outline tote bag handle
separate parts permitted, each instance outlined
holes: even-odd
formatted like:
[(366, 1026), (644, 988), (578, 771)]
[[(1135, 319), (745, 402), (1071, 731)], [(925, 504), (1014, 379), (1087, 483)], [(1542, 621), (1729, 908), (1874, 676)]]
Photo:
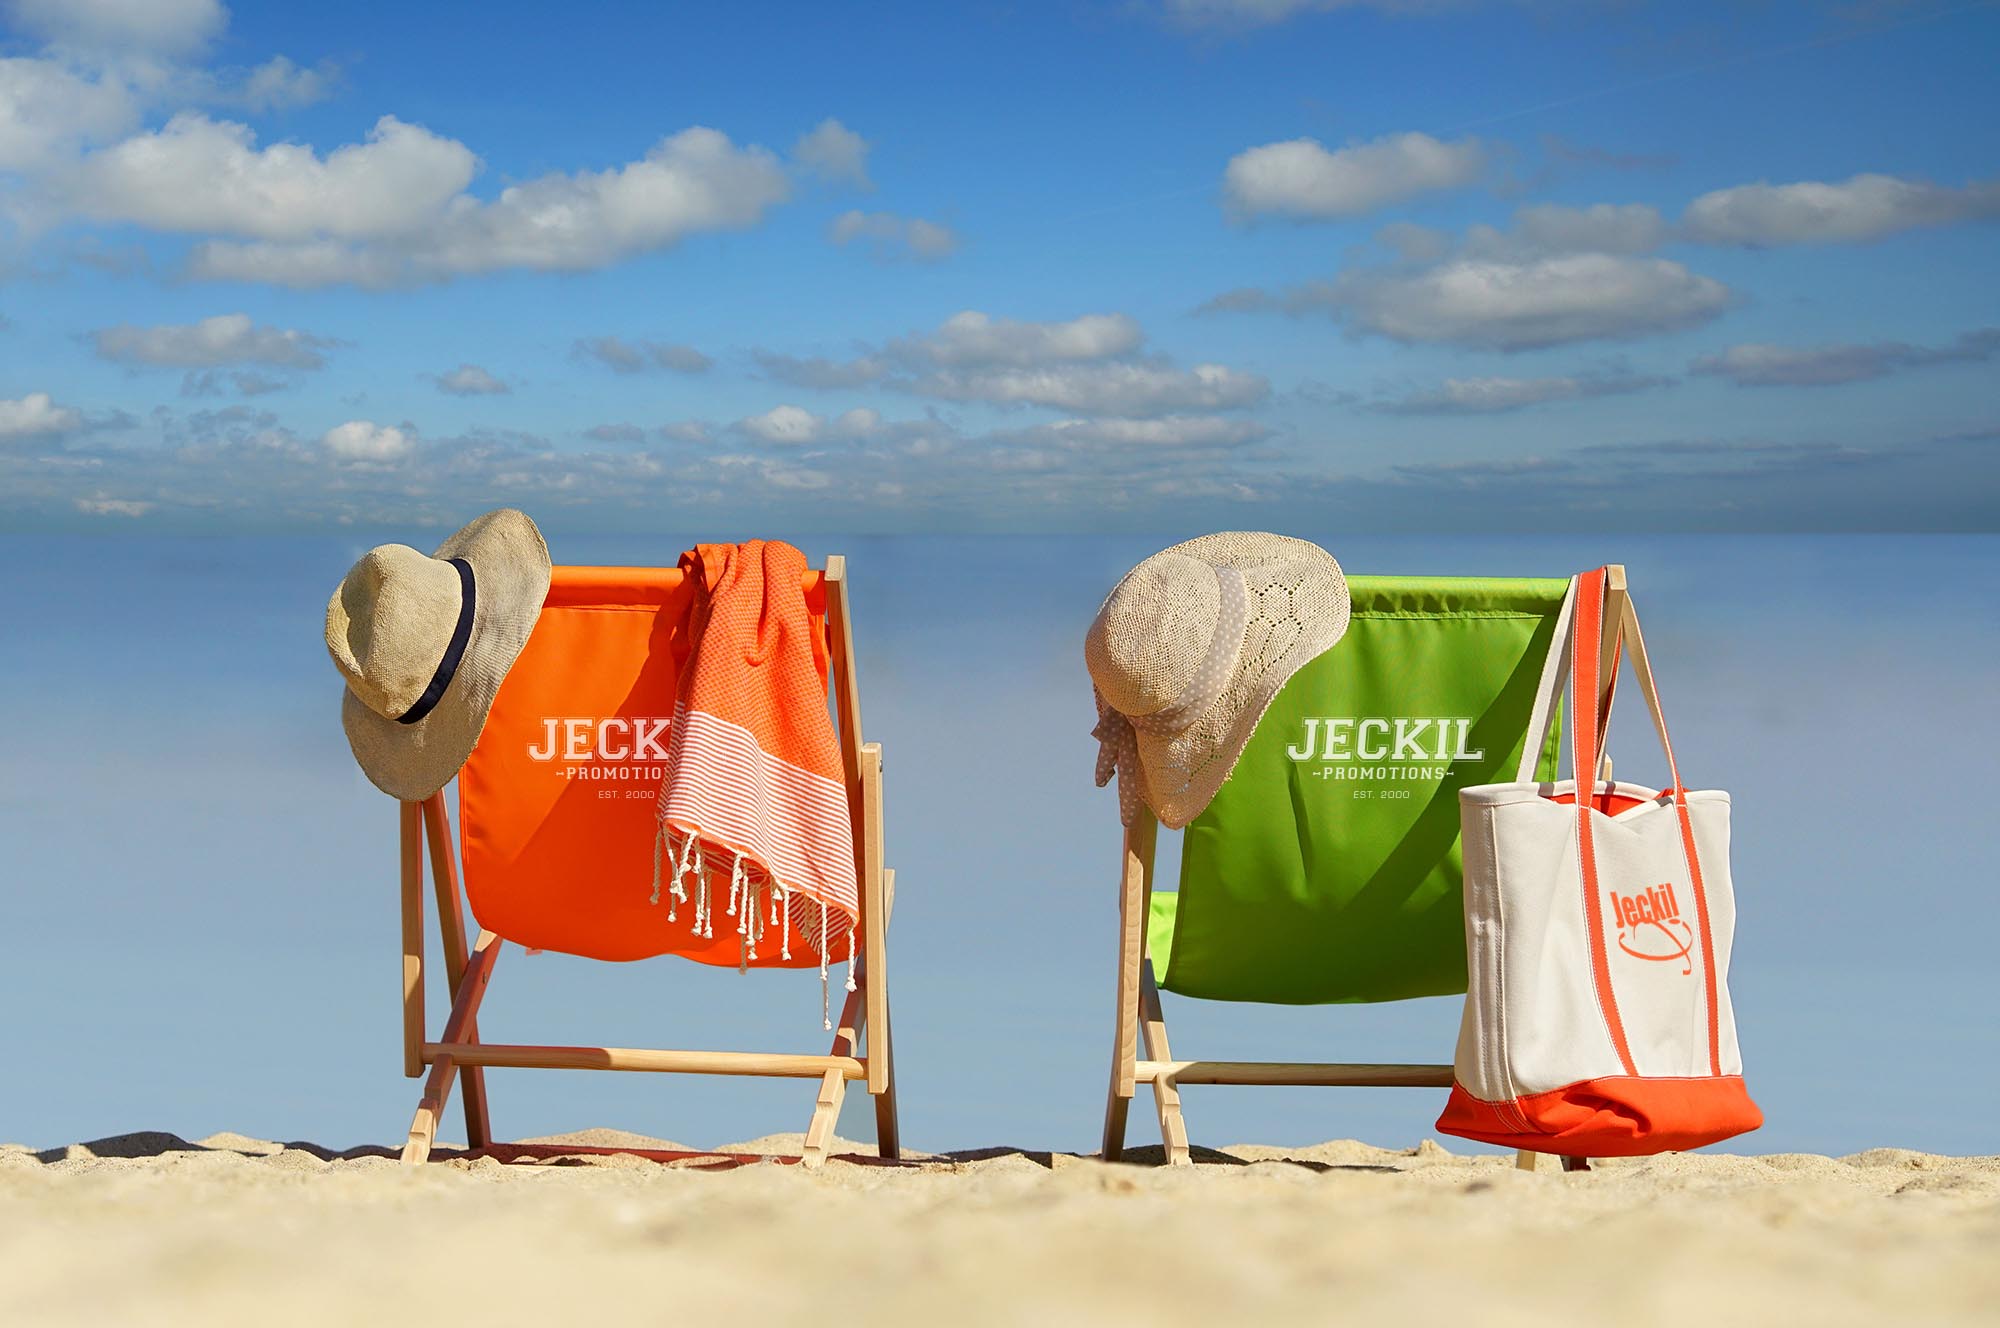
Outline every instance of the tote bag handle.
[[(1601, 568), (1572, 578), (1557, 617), (1554, 634), (1535, 696), (1516, 782), (1534, 782), (1534, 773), (1558, 699), (1569, 682), (1573, 704), (1579, 698), (1598, 697), (1603, 679), (1597, 678), (1598, 650), (1577, 650), (1577, 641), (1600, 641), (1607, 571)], [(1680, 793), (1682, 786), (1632, 597), (1625, 595), (1618, 625), (1619, 637), (1610, 656), (1615, 670), (1628, 645), (1632, 664), (1668, 760), (1671, 779), (1670, 793)], [(1581, 790), (1594, 789), (1606, 744), (1609, 710), (1572, 704), (1572, 770)], [(1582, 758), (1586, 749), (1592, 757), (1587, 763)]]
[[(1687, 796), (1669, 738), (1653, 673), (1631, 597), (1626, 597), (1619, 628), (1630, 641), (1633, 666), (1668, 761), (1669, 785), (1661, 795), (1674, 810), (1685, 868), (1695, 901), (1703, 967), (1710, 1071), (1720, 1077), (1719, 983), (1714, 962), (1711, 920)], [(1626, 1075), (1637, 1073), (1606, 966), (1601, 914), (1594, 902), (1598, 890), (1593, 813), (1595, 778), (1586, 779), (1580, 763), (1577, 770), (1577, 853), (1587, 904), (1585, 913), (1594, 960), (1594, 979), (1609, 1033)], [(1595, 637), (1601, 625), (1607, 572), (1602, 568), (1576, 578), (1574, 634)], [(1572, 650), (1570, 684), (1576, 697), (1597, 696), (1598, 650)], [(1572, 728), (1572, 760), (1581, 763), (1586, 753), (1598, 750), (1601, 716), (1589, 705)]]
[[(1517, 768), (1516, 782), (1534, 782), (1534, 774), (1554, 712), (1570, 669), (1573, 637), (1586, 636), (1594, 642), (1600, 638), (1597, 631), (1572, 630), (1579, 577), (1572, 577), (1559, 610), (1554, 631), (1535, 694), (1521, 759)], [(1610, 710), (1615, 694), (1615, 666), (1623, 639), (1614, 642), (1611, 657), (1614, 662), (1613, 685), (1602, 690), (1603, 707), (1598, 711), (1594, 757), (1589, 768), (1594, 772), (1602, 769)]]
[[(1630, 595), (1624, 601), (1619, 628), (1620, 638), (1630, 642), (1633, 667), (1668, 762), (1670, 783), (1664, 794), (1677, 802), (1684, 801), (1685, 789), (1680, 778), (1648, 656)], [(1609, 716), (1599, 714), (1594, 707), (1575, 707), (1579, 712), (1572, 722), (1572, 758), (1579, 785), (1579, 803), (1583, 805), (1587, 770), (1589, 789), (1594, 790), (1597, 765), (1583, 765), (1585, 752), (1602, 754), (1604, 737), (1600, 726)], [(1601, 630), (1606, 581), (1604, 568), (1578, 577), (1574, 637), (1596, 639)], [(1595, 649), (1573, 649), (1570, 669), (1572, 693), (1574, 697), (1597, 696), (1601, 681), (1598, 676), (1599, 654)], [(1612, 656), (1615, 667), (1620, 652), (1614, 651)]]

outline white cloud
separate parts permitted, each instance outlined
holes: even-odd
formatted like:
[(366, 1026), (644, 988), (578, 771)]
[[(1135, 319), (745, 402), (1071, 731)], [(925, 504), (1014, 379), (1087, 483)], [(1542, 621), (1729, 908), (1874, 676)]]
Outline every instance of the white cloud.
[(1233, 409), (1257, 404), (1268, 396), (1269, 384), (1263, 377), (1212, 363), (1181, 369), (1162, 356), (1140, 356), (1146, 338), (1137, 321), (1124, 314), (1089, 314), (1069, 320), (1042, 322), (997, 318), (979, 311), (964, 311), (945, 320), (935, 331), (894, 340), (843, 362), (757, 351), (756, 358), (769, 377), (795, 385), (826, 389), (880, 383), (893, 389), (940, 400), (1008, 406), (1040, 406), (1087, 414), (1147, 417), (1190, 411)]
[(291, 381), (252, 371), (237, 370), (226, 373), (220, 369), (210, 368), (201, 370), (191, 370), (184, 376), (180, 391), (182, 396), (195, 397), (218, 396), (226, 394), (225, 384), (230, 385), (243, 397), (264, 395), (284, 390), (293, 385)]
[(614, 336), (577, 339), (571, 351), (576, 357), (596, 360), (620, 374), (632, 374), (656, 368), (691, 374), (705, 373), (713, 364), (713, 359), (692, 346), (647, 341), (627, 342)]
[(250, 70), (233, 92), (232, 99), (258, 111), (282, 110), (313, 104), (330, 95), (335, 76), (331, 67), (303, 68), (285, 56), (279, 55)]
[(281, 54), (253, 67), (206, 68), (199, 62), (208, 43), (203, 32), (218, 30), (227, 18), (219, 5), (201, 0), (0, 0), (0, 16), (12, 14), (16, 28), (48, 42), (35, 54), (0, 59), (0, 170), (31, 176), (32, 191), (16, 190), (11, 201), (16, 218), (39, 230), (62, 218), (62, 200), (52, 177), (86, 148), (110, 142), (137, 129), (144, 115), (164, 107), (184, 110), (203, 105), (243, 107), (259, 112), (305, 106), (330, 94), (338, 73), (330, 63), (307, 69)]
[(828, 429), (833, 436), (847, 438), (864, 437), (882, 428), (883, 419), (879, 412), (871, 408), (857, 407), (844, 412), (829, 423)]
[[(786, 446), (797, 446), (826, 441), (849, 441), (874, 438), (885, 429), (882, 415), (870, 407), (855, 407), (833, 417), (822, 417), (799, 406), (786, 404), (738, 421), (733, 428), (759, 443)], [(666, 440), (700, 442), (709, 440), (706, 426), (691, 421), (663, 427), (659, 432)]]
[(1485, 167), (1486, 151), (1476, 138), (1447, 143), (1421, 132), (1406, 132), (1330, 151), (1311, 137), (1270, 144), (1243, 151), (1229, 162), (1224, 173), (1224, 196), (1231, 211), (1245, 218), (1274, 214), (1304, 219), (1328, 219), (1360, 215), (1425, 192), (1462, 187), (1475, 182)]
[(82, 415), (75, 409), (56, 405), (49, 393), (36, 392), (17, 399), (0, 398), (0, 442), (49, 437), (72, 432), (82, 427)]
[(380, 118), (364, 143), (339, 147), (322, 158), (309, 147), (282, 142), (258, 149), (251, 128), (191, 111), (174, 115), (162, 129), (142, 133), (86, 156), (62, 185), (69, 204), (88, 217), (164, 231), (242, 236), (271, 241), (317, 238), (360, 239), (413, 235), (437, 224), (474, 175), (479, 161), (465, 145), (389, 116)]
[(1230, 448), (1267, 438), (1270, 429), (1252, 421), (1205, 416), (1171, 416), (1149, 419), (1117, 418), (1059, 420), (1046, 427), (1058, 440), (1119, 446), (1135, 446), (1162, 449), (1195, 448)]
[(1515, 213), (1512, 226), (1504, 232), (1488, 226), (1473, 226), (1468, 232), (1463, 250), (1471, 257), (1515, 259), (1578, 253), (1643, 254), (1658, 248), (1669, 239), (1669, 227), (1656, 208), (1642, 204), (1598, 204), (1580, 208), (1552, 205), (1524, 206)]
[(684, 420), (661, 425), (657, 431), (660, 439), (671, 443), (704, 444), (712, 440), (712, 430), (706, 422), (695, 420)]
[(1398, 221), (1386, 224), (1377, 230), (1374, 237), (1377, 242), (1394, 251), (1402, 259), (1412, 262), (1426, 262), (1439, 260), (1452, 251), (1455, 241), (1449, 232), (1407, 221)]
[(219, 0), (7, 0), (6, 13), (16, 26), (54, 44), (94, 52), (171, 57), (193, 55), (207, 46), (227, 26), (227, 11)]
[(1269, 383), (1264, 377), (1217, 364), (1202, 364), (1186, 370), (1152, 362), (1111, 362), (1103, 363), (990, 368), (929, 373), (897, 385), (916, 394), (946, 400), (1011, 405), (1034, 405), (1092, 414), (1147, 416), (1192, 410), (1224, 410), (1256, 405), (1269, 395)]
[(761, 349), (754, 352), (755, 361), (769, 378), (790, 385), (822, 390), (856, 387), (878, 381), (889, 372), (889, 365), (878, 357), (865, 355), (850, 361), (836, 361), (823, 357), (797, 357)]
[(765, 443), (793, 446), (811, 443), (819, 438), (825, 423), (821, 418), (798, 406), (785, 404), (739, 421), (737, 426), (740, 430)]
[(1939, 347), (1923, 347), (1900, 342), (1792, 347), (1760, 343), (1740, 344), (1695, 361), (1691, 368), (1694, 373), (1723, 377), (1742, 387), (1796, 387), (1831, 386), (1883, 377), (1901, 370), (1946, 364), (1986, 362), (2000, 355), (2000, 328), (1984, 328), (1962, 334), (1951, 344)]
[(811, 491), (824, 489), (831, 486), (834, 478), (825, 471), (773, 462), (766, 462), (760, 469), (760, 473), (767, 484), (774, 488)]
[(1733, 301), (1728, 287), (1668, 260), (1588, 253), (1516, 263), (1460, 259), (1415, 272), (1361, 270), (1278, 297), (1231, 295), (1229, 308), (1278, 306), (1295, 311), (1320, 310), (1348, 318), (1356, 327), (1404, 342), (1454, 344), (1487, 349), (1518, 350), (1596, 339), (1629, 339), (1702, 324), (1720, 315)]
[(594, 426), (584, 431), (584, 436), (598, 442), (621, 444), (634, 444), (644, 442), (645, 432), (639, 426), (629, 423), (606, 423)]
[(334, 427), (322, 436), (321, 445), (331, 457), (342, 462), (371, 463), (390, 463), (404, 459), (414, 451), (415, 441), (399, 428), (377, 424), (366, 420), (353, 420)]
[(1420, 415), (1466, 415), (1504, 413), (1543, 403), (1632, 393), (1670, 384), (1670, 379), (1628, 374), (1605, 374), (1533, 378), (1487, 377), (1448, 379), (1437, 387), (1376, 404), (1371, 408), (1388, 413)]
[(1698, 197), (1686, 210), (1681, 224), (1688, 237), (1702, 243), (1745, 246), (1867, 242), (1912, 229), (2000, 218), (2000, 180), (1973, 182), (1959, 189), (1879, 174), (1859, 174), (1841, 183), (1805, 182), (1778, 185), (1762, 182), (1715, 191)]
[(798, 140), (792, 151), (793, 160), (804, 170), (825, 180), (873, 188), (867, 173), (867, 159), (871, 146), (862, 136), (850, 130), (835, 118), (828, 118)]
[(949, 317), (933, 334), (896, 341), (888, 348), (899, 357), (942, 367), (1036, 366), (1050, 363), (1106, 359), (1136, 351), (1145, 338), (1138, 322), (1125, 314), (1092, 314), (1061, 322), (1035, 322), (996, 318), (978, 311), (965, 311)]
[(86, 144), (108, 140), (138, 124), (141, 111), (141, 97), (120, 77), (75, 70), (55, 61), (30, 58), (0, 58), (0, 171), (27, 172), (44, 169)]
[(324, 350), (340, 343), (332, 339), (301, 331), (255, 324), (248, 314), (238, 313), (208, 317), (193, 324), (144, 327), (123, 324), (90, 333), (98, 355), (104, 359), (145, 366), (202, 367), (252, 363), (313, 370), (325, 365)]
[(836, 218), (829, 230), (829, 237), (834, 244), (845, 247), (858, 241), (865, 243), (879, 260), (908, 257), (923, 261), (935, 261), (954, 253), (960, 244), (956, 232), (946, 225), (919, 218), (906, 218), (890, 212), (866, 212), (851, 210)]
[(304, 289), (347, 284), (375, 288), (392, 287), (419, 279), (418, 270), (406, 257), (386, 248), (371, 248), (335, 241), (273, 242), (204, 241), (192, 250), (186, 264), (187, 275), (195, 279), (269, 284)]
[[(248, 125), (213, 115), (202, 107), (240, 107), (261, 112), (300, 106), (327, 96), (339, 73), (330, 63), (308, 68), (279, 53), (254, 66), (204, 67), (202, 54), (228, 17), (216, 0), (12, 0), (9, 11), (22, 30), (48, 39), (38, 55), (0, 59), (0, 171), (23, 177), (7, 198), (7, 221), (24, 234), (39, 235), (74, 220), (198, 237), (182, 267), (188, 277), (312, 287), (344, 283), (383, 288), (506, 269), (582, 272), (671, 247), (692, 234), (753, 226), (791, 193), (786, 165), (767, 148), (736, 145), (717, 130), (695, 127), (662, 138), (641, 159), (599, 171), (557, 172), (511, 184), (489, 198), (469, 192), (482, 164), (467, 144), (388, 115), (362, 141), (326, 149), (298, 142), (261, 143)], [(865, 180), (866, 142), (830, 119), (799, 141), (800, 167), (824, 175)], [(917, 254), (935, 255), (949, 244), (936, 225), (911, 223), (904, 241)], [(159, 127), (137, 129), (148, 113), (174, 111)]]
[[(790, 192), (777, 158), (761, 147), (738, 147), (718, 131), (695, 127), (662, 139), (642, 160), (600, 172), (545, 175), (507, 188), (489, 202), (463, 192), (478, 163), (465, 145), (385, 116), (364, 144), (335, 149), (322, 160), (310, 149), (281, 143), (256, 150), (248, 128), (183, 113), (156, 135), (144, 135), (86, 157), (70, 184), (72, 204), (89, 215), (162, 229), (241, 237), (205, 240), (190, 254), (189, 274), (198, 278), (259, 281), (301, 287), (348, 283), (381, 287), (507, 269), (586, 271), (672, 246), (693, 233), (753, 226)], [(187, 179), (216, 179), (214, 191), (186, 189)]]
[(463, 362), (456, 369), (435, 377), (435, 383), (440, 391), (451, 395), (464, 396), (507, 394), (511, 390), (507, 384), (479, 366)]
[(671, 245), (693, 232), (747, 227), (761, 220), (764, 212), (787, 197), (789, 189), (776, 159), (764, 148), (735, 146), (726, 135), (712, 129), (691, 128), (662, 139), (642, 160), (606, 171), (548, 175), (505, 190), (490, 204), (457, 199), (447, 213), (433, 260), (440, 270), (465, 272), (504, 267), (582, 270)]
[(76, 510), (86, 515), (137, 518), (153, 510), (157, 504), (149, 501), (111, 498), (102, 496), (76, 498), (73, 504)]

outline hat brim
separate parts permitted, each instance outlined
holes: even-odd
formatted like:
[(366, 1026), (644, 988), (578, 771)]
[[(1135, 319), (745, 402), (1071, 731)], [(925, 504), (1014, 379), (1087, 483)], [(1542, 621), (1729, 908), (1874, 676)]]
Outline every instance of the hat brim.
[(1183, 828), (1204, 810), (1230, 774), (1272, 701), (1299, 669), (1340, 641), (1350, 622), (1350, 601), (1345, 578), (1336, 560), (1317, 544), (1295, 538), (1266, 534), (1221, 533), (1190, 540), (1163, 551), (1241, 570), (1252, 596), (1295, 577), (1290, 596), (1321, 607), (1300, 621), (1297, 638), (1254, 673), (1248, 671), (1249, 648), (1236, 675), (1213, 706), (1180, 733), (1167, 735), (1136, 733), (1136, 749), (1144, 776), (1145, 799), (1166, 828)]
[(552, 563), (544, 538), (530, 518), (510, 508), (483, 515), (444, 541), (433, 556), (441, 559), (462, 558), (472, 567), (475, 590), (474, 621), (460, 665), (432, 711), (415, 724), (404, 724), (375, 712), (349, 689), (343, 694), (342, 721), (355, 759), (373, 785), (402, 801), (422, 801), (443, 788), (456, 774), (476, 744), (501, 683), (528, 640), (548, 593)]

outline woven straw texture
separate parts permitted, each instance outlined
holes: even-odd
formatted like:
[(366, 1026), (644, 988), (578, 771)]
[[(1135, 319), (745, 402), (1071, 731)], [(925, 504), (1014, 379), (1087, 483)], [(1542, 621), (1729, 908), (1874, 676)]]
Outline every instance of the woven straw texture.
[(1178, 544), (1141, 562), (1110, 592), (1086, 637), (1085, 656), (1098, 698), (1100, 751), (1097, 783), (1118, 777), (1122, 819), (1129, 824), (1142, 802), (1169, 828), (1181, 828), (1206, 806), (1232, 769), (1271, 701), (1296, 670), (1340, 640), (1349, 620), (1349, 599), (1342, 571), (1329, 553), (1308, 541), (1264, 533), (1227, 531)]
[[(358, 562), (329, 600), (326, 627), (327, 649), (347, 682), (342, 708), (343, 726), (358, 765), (377, 788), (404, 801), (421, 801), (450, 782), (475, 746), (498, 688), (530, 635), (548, 591), (551, 562), (546, 543), (532, 520), (518, 510), (502, 509), (480, 517), (444, 541), (430, 560), (402, 546), (380, 546)], [(474, 623), (460, 664), (433, 710), (415, 724), (397, 722), (435, 673), (460, 611), (461, 596), (457, 572), (440, 560), (466, 559), (474, 573)]]

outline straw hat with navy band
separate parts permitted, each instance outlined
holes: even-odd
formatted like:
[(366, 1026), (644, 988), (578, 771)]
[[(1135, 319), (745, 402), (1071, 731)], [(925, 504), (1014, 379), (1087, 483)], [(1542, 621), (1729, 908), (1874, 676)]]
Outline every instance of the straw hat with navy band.
[(479, 517), (443, 542), (432, 557), (399, 543), (377, 546), (354, 565), (327, 604), (326, 647), (347, 683), (341, 717), (355, 759), (375, 786), (403, 801), (424, 800), (451, 780), (474, 748), (501, 682), (528, 639), (548, 592), (552, 564), (545, 541), (532, 520), (519, 510), (503, 509)]

